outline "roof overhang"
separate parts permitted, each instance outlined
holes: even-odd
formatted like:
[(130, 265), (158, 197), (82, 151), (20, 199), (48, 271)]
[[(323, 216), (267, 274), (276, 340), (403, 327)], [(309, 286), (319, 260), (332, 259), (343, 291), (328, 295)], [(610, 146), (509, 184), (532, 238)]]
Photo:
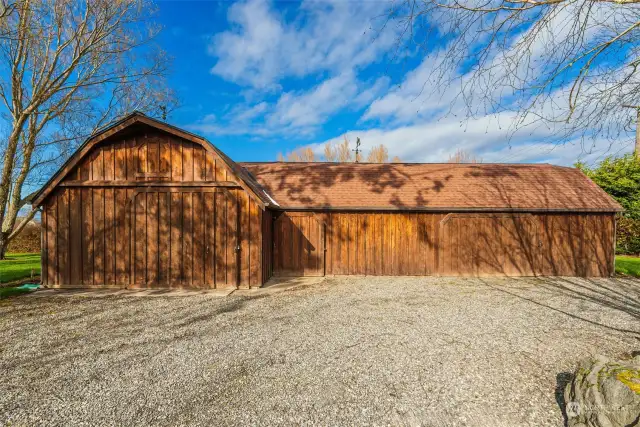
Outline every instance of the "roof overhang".
[(474, 208), (466, 207), (408, 207), (404, 206), (390, 207), (360, 206), (298, 206), (294, 207), (282, 206), (270, 206), (271, 209), (282, 211), (339, 211), (346, 212), (351, 211), (388, 212), (405, 212), (409, 211), (414, 212), (449, 213), (563, 213), (567, 214), (574, 213), (603, 213), (615, 214), (623, 211), (623, 209), (614, 210), (609, 208), (604, 209), (584, 208), (569, 208), (565, 209), (553, 208), (520, 208), (498, 207), (478, 207)]

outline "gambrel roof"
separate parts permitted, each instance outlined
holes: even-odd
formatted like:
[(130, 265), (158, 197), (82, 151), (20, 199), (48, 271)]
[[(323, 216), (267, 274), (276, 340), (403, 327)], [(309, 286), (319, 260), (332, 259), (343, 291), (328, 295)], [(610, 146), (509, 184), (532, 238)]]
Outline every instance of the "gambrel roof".
[(41, 204), (50, 193), (93, 147), (105, 140), (118, 134), (128, 128), (137, 124), (142, 124), (159, 130), (200, 145), (207, 151), (212, 151), (222, 159), (229, 170), (237, 178), (239, 183), (258, 203), (263, 208), (272, 203), (269, 198), (255, 181), (249, 177), (247, 172), (206, 139), (153, 118), (147, 116), (140, 112), (133, 112), (120, 120), (98, 131), (86, 140), (40, 190), (33, 198), (33, 204), (37, 206)]

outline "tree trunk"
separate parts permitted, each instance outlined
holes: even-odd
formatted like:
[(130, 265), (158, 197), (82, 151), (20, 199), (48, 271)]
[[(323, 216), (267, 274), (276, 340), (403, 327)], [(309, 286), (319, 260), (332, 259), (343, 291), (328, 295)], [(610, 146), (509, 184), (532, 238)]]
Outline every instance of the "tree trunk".
[(9, 241), (8, 236), (9, 238), (9, 233), (4, 232), (0, 232), (0, 260), (4, 260), (6, 256), (6, 252)]

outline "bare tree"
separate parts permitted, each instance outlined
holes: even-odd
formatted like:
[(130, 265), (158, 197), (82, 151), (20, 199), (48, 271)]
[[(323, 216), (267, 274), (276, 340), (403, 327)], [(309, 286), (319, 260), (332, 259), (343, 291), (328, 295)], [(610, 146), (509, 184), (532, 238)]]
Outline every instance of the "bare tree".
[(475, 156), (476, 155), (468, 151), (461, 149), (457, 149), (453, 155), (450, 155), (447, 162), (450, 163), (482, 163), (482, 159)]
[(11, 27), (7, 25), (7, 18), (13, 14), (16, 11), (17, 7), (16, 1), (0, 0), (0, 38), (5, 38), (11, 36)]
[(387, 148), (383, 144), (379, 144), (381, 145), (375, 146), (371, 149), (367, 158), (367, 162), (376, 163), (386, 163), (389, 161), (389, 157)]
[[(480, 1), (438, 0), (403, 0), (391, 2), (386, 27), (395, 22), (399, 33), (397, 52), (417, 46), (430, 58), (421, 95), (428, 97), (439, 96), (450, 102), (450, 114), (464, 114), (468, 118), (486, 115), (506, 116), (514, 131), (527, 126), (545, 126), (565, 140), (580, 137), (585, 141), (598, 138), (617, 139), (630, 129), (634, 114), (621, 108), (622, 104), (640, 105), (640, 8), (638, 0), (484, 0)], [(431, 42), (440, 38), (443, 33), (450, 42), (440, 49)]]
[(337, 153), (337, 161), (343, 163), (348, 162), (352, 162), (353, 160), (352, 152), (349, 145), (349, 142), (346, 135), (344, 135), (343, 142), (337, 145), (336, 149)]
[(324, 157), (325, 161), (330, 162), (334, 162), (336, 161), (338, 156), (336, 148), (331, 142), (326, 142), (324, 148)]
[(170, 62), (163, 51), (150, 44), (160, 29), (150, 20), (154, 10), (153, 4), (145, 0), (64, 0), (36, 1), (22, 0), (17, 2), (3, 19), (0, 28), (7, 37), (0, 37), (0, 115), (8, 132), (1, 146), (2, 166), (0, 177), (0, 258), (4, 257), (7, 245), (35, 215), (35, 206), (31, 208), (20, 224), (16, 226), (17, 213), (31, 201), (23, 195), (23, 190), (41, 185), (46, 176), (69, 155), (79, 142), (101, 127), (134, 110), (144, 111), (151, 115), (163, 116), (174, 103), (173, 93), (166, 88), (164, 77)]
[(351, 150), (348, 139), (345, 134), (343, 137), (343, 142), (339, 144), (333, 142), (329, 142), (325, 143), (324, 148), (324, 160), (328, 162), (341, 162), (339, 163), (351, 162), (354, 160), (353, 155), (353, 150)]
[(303, 162), (301, 154), (299, 151), (295, 150), (287, 154), (286, 159), (287, 162)]
[[(311, 147), (302, 147), (287, 153), (286, 159), (280, 152), (277, 156), (277, 161), (282, 162), (286, 161), (293, 162), (310, 162), (321, 161), (345, 163), (349, 163), (354, 161), (354, 151), (350, 147), (349, 141), (345, 134), (343, 141), (339, 144), (330, 141), (324, 144), (324, 158), (317, 157)], [(379, 144), (371, 149), (367, 158), (367, 162), (378, 163), (385, 163), (389, 162), (388, 149), (383, 144)], [(361, 156), (361, 151), (358, 155), (359, 160)], [(399, 158), (395, 157), (399, 163)]]
[(316, 161), (315, 153), (313, 151), (310, 147), (303, 147), (294, 150), (286, 154), (286, 159), (280, 152), (278, 155), (278, 161), (283, 162), (281, 161), (296, 162), (312, 162)]
[(306, 147), (306, 148), (300, 150), (300, 155), (302, 159), (302, 161), (307, 162), (312, 162), (316, 161), (315, 155), (313, 151), (310, 147)]

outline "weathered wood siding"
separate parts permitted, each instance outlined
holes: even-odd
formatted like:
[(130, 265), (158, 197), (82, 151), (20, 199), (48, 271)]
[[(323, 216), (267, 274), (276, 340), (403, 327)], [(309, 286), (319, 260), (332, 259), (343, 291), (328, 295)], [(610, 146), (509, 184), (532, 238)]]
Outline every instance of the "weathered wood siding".
[[(315, 214), (325, 222), (326, 262), (326, 275), (376, 275), (513, 276), (551, 275), (582, 276), (609, 276), (613, 274), (615, 218), (613, 214), (540, 214), (406, 213), (333, 212)], [(303, 226), (291, 233), (306, 234)], [(276, 254), (281, 250), (276, 244)]]
[(441, 220), (439, 239), (440, 256), (439, 273), (444, 275), (480, 276), (487, 275), (534, 276), (539, 268), (540, 251), (537, 218), (530, 214), (452, 214)]
[(153, 131), (108, 141), (94, 148), (43, 203), (43, 278), (45, 285), (58, 287), (183, 288), (259, 287), (263, 283), (262, 236), (263, 211), (244, 189), (236, 184), (237, 180), (217, 155), (194, 143)]
[(64, 181), (98, 181), (113, 182), (136, 181), (204, 182), (209, 181), (237, 181), (232, 173), (215, 153), (206, 150), (199, 144), (180, 139), (151, 128), (144, 128), (127, 136), (103, 143), (96, 147), (74, 168), (65, 177)]
[(266, 283), (273, 275), (273, 269), (274, 261), (273, 256), (275, 244), (273, 237), (274, 223), (273, 211), (269, 210), (264, 210), (262, 217), (262, 283)]
[(323, 215), (326, 226), (326, 272), (330, 275), (430, 275), (437, 274), (437, 237), (438, 223), (445, 214), (399, 213), (331, 213)]
[(538, 216), (540, 244), (540, 254), (538, 271), (539, 275), (548, 275), (555, 276), (562, 275), (585, 276), (612, 276), (615, 271), (614, 261), (615, 257), (615, 215), (542, 215)]
[(274, 225), (274, 237), (275, 247), (273, 265), (275, 275), (282, 276), (324, 276), (325, 263), (324, 222), (312, 212), (285, 212), (277, 216)]
[(451, 214), (442, 222), (440, 238), (440, 275), (488, 276), (499, 275), (518, 276), (575, 276), (592, 277), (611, 276), (614, 272), (615, 217), (611, 214)]

